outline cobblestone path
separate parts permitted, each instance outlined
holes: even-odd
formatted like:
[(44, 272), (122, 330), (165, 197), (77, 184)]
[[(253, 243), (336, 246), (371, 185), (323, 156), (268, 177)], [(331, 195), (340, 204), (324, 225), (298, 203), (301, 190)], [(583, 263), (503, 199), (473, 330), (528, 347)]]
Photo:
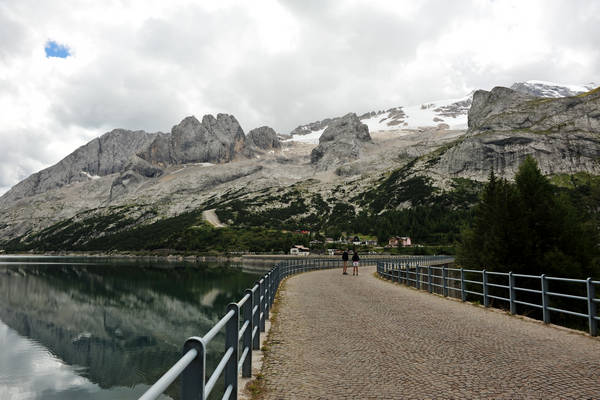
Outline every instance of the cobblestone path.
[(565, 399), (569, 398), (600, 399), (600, 340), (567, 330), (509, 316), (504, 313), (446, 299), (380, 280), (373, 276), (374, 267), (361, 268), (361, 276), (342, 276), (339, 269), (306, 273), (291, 278), (286, 282), (277, 319), (272, 328), (269, 352), (263, 367), (267, 399), (389, 399), (424, 398)]

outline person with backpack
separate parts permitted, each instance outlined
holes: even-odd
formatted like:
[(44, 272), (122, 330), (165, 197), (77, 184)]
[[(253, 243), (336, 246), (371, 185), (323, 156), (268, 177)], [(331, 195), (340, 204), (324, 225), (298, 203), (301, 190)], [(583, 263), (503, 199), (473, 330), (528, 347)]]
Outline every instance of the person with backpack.
[(349, 255), (347, 249), (343, 252), (342, 256), (343, 266), (343, 275), (347, 275), (347, 264), (349, 259)]
[(353, 261), (353, 277), (354, 275), (358, 276), (358, 272), (359, 262), (360, 259), (356, 250), (353, 250), (352, 263)]

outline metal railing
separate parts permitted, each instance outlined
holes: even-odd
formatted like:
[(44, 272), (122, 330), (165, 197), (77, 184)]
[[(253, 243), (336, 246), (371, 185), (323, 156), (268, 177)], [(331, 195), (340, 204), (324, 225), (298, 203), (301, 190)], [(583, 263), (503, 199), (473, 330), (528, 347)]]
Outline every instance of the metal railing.
[[(269, 319), (269, 312), (282, 279), (294, 274), (321, 269), (337, 268), (343, 265), (342, 260), (329, 258), (321, 259), (306, 258), (282, 261), (278, 263), (268, 272), (250, 289), (246, 289), (243, 297), (239, 302), (229, 304), (223, 317), (202, 337), (190, 337), (184, 344), (181, 358), (138, 399), (141, 400), (152, 400), (157, 398), (181, 375), (181, 400), (205, 400), (211, 394), (219, 378), (224, 374), (224, 393), (221, 399), (237, 399), (239, 374), (246, 378), (251, 377), (252, 361), (252, 351), (260, 349), (260, 332), (265, 332), (265, 321)], [(224, 327), (225, 329), (225, 352), (210, 377), (206, 381), (206, 364), (207, 346)], [(374, 265), (380, 262), (390, 263), (395, 262), (417, 262), (434, 264), (447, 259), (441, 256), (406, 256), (402, 257), (361, 258), (362, 265)]]
[[(551, 312), (586, 319), (590, 336), (597, 336), (600, 318), (598, 314), (598, 306), (600, 299), (596, 297), (596, 288), (600, 286), (600, 281), (596, 281), (591, 278), (583, 279), (560, 278), (543, 275), (532, 275), (496, 272), (458, 268), (439, 267), (416, 261), (409, 262), (397, 261), (379, 261), (377, 265), (377, 273), (384, 278), (431, 292), (437, 288), (443, 296), (457, 297), (466, 302), (467, 295), (472, 295), (481, 298), (485, 307), (489, 307), (492, 300), (503, 302), (508, 305), (511, 314), (517, 314), (517, 305), (529, 307), (541, 310), (543, 323), (551, 323)], [(586, 306), (587, 312), (583, 312), (550, 306), (551, 300), (559, 298), (581, 302), (580, 307)], [(550, 291), (550, 282), (577, 286), (573, 291), (579, 294)], [(525, 295), (538, 299), (539, 302), (525, 301)], [(504, 280), (504, 283), (492, 283), (489, 279)], [(522, 286), (516, 285), (519, 280)], [(517, 298), (520, 292), (522, 297)]]

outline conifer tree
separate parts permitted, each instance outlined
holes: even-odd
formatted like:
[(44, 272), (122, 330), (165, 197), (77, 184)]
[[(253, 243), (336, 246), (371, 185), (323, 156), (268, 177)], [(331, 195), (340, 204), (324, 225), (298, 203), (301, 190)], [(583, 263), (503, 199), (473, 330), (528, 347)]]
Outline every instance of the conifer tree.
[(458, 262), (466, 266), (498, 271), (533, 274), (537, 275), (544, 273), (557, 276), (585, 277), (600, 273), (597, 266), (598, 250), (598, 232), (583, 210), (577, 210), (566, 195), (558, 195), (550, 182), (541, 172), (533, 158), (527, 157), (521, 165), (512, 184), (503, 179), (498, 179), (492, 171), (476, 208), (472, 227), (464, 228), (458, 250)]

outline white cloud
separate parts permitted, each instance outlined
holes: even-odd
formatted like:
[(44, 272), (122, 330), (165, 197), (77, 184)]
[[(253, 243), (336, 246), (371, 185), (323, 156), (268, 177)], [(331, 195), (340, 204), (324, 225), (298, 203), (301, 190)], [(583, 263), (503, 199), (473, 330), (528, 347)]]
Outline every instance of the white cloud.
[[(167, 131), (186, 115), (225, 112), (235, 115), (246, 131), (265, 123), (284, 133), (299, 124), (352, 111), (360, 112), (443, 98), (460, 97), (475, 88), (489, 88), (521, 80), (538, 79), (569, 83), (583, 83), (600, 80), (600, 1), (539, 0), (389, 1), (350, 0), (346, 1), (232, 0), (214, 2), (180, 1), (65, 1), (0, 1), (0, 193), (34, 171), (54, 163), (89, 140), (115, 127)], [(68, 46), (72, 55), (65, 59), (45, 58), (44, 45), (49, 39)]]

